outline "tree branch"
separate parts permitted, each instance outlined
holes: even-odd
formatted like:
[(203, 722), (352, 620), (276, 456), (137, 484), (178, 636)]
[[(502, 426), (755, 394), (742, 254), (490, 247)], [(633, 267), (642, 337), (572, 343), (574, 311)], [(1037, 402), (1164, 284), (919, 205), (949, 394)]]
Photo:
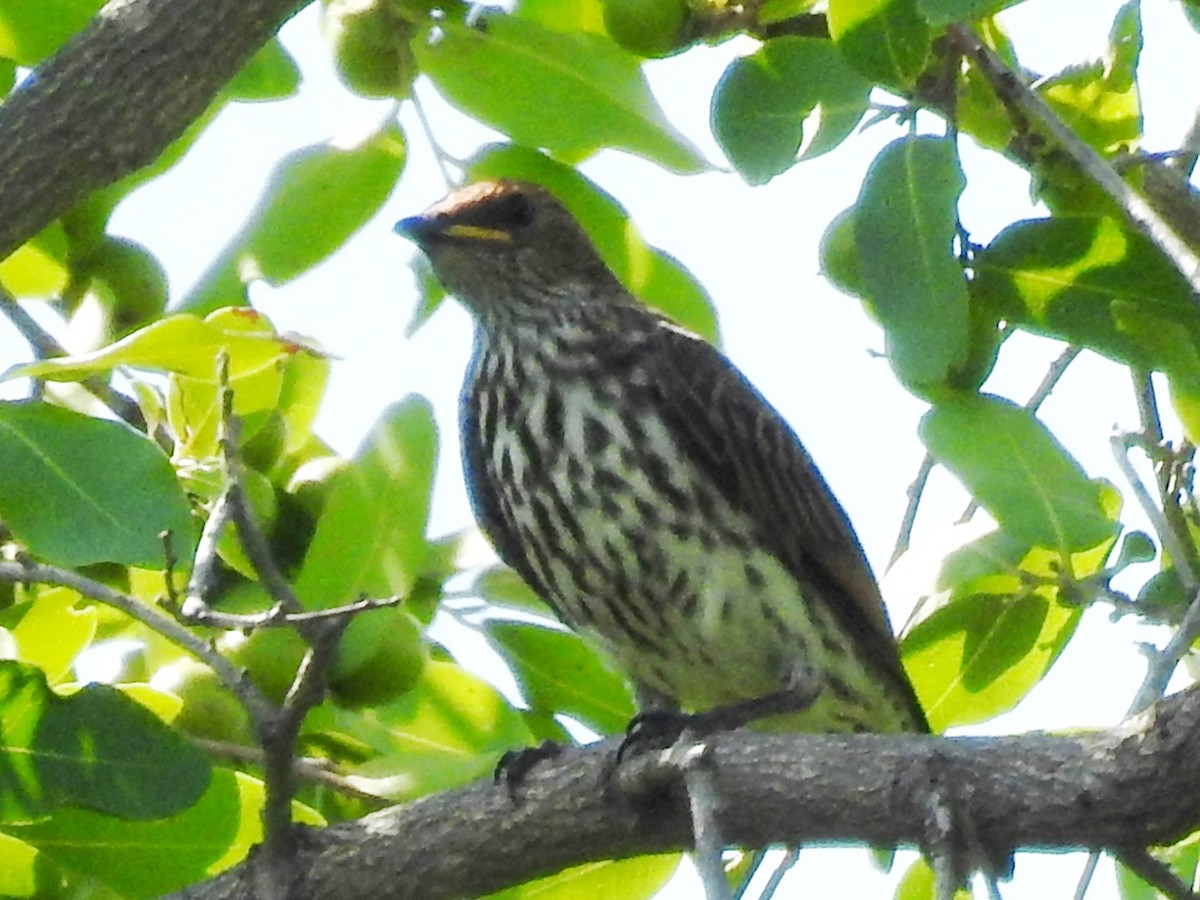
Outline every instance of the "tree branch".
[[(711, 738), (713, 772), (721, 802), (717, 822), (726, 838), (744, 847), (829, 841), (865, 841), (878, 846), (917, 844), (925, 838), (930, 785), (963, 787), (946, 798), (992, 859), (1018, 848), (1126, 848), (1174, 842), (1200, 822), (1200, 688), (1185, 690), (1118, 728), (1059, 737), (1040, 734), (998, 738), (730, 733)], [(482, 781), (319, 831), (307, 832), (294, 857), (296, 898), (370, 896), (388, 900), (481, 895), (580, 863), (688, 848), (691, 840), (690, 815), (678, 768), (651, 753), (628, 760), (606, 781), (615, 741), (567, 750), (530, 772), (515, 804), (506, 788)], [(252, 862), (176, 895), (201, 900), (253, 896)]]
[(972, 61), (1003, 103), (1017, 110), (1044, 130), (1082, 170), (1091, 180), (1123, 209), (1133, 225), (1151, 240), (1189, 282), (1196, 297), (1200, 300), (1200, 259), (1148, 202), (1120, 177), (1111, 164), (1077, 135), (1019, 75), (1011, 70), (969, 27), (955, 24), (947, 27), (947, 35), (957, 50)]
[(118, 0), (109, 3), (81, 33), (35, 71), (0, 105), (0, 210), (0, 260), (95, 190), (111, 184), (151, 162), (205, 110), (228, 81), (306, 0)]

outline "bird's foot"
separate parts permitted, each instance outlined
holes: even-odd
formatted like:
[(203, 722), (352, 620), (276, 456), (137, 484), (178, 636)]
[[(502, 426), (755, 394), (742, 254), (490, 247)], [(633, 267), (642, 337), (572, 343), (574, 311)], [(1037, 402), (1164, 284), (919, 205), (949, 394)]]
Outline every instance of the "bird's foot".
[(548, 739), (537, 745), (506, 751), (499, 759), (493, 773), (493, 780), (496, 785), (504, 784), (514, 804), (519, 802), (520, 798), (518, 792), (529, 773), (539, 763), (557, 756), (562, 750), (562, 746), (556, 742)]
[(657, 709), (641, 712), (633, 717), (626, 729), (624, 738), (618, 748), (615, 761), (618, 766), (627, 755), (654, 750), (662, 750), (674, 745), (683, 735), (685, 731), (694, 732), (693, 723), (704, 714), (689, 714), (676, 710)]

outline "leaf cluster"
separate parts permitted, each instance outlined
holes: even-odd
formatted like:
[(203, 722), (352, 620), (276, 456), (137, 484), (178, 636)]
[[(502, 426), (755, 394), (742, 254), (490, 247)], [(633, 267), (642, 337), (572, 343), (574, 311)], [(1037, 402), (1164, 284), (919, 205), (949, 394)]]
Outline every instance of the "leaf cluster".
[[(643, 73), (643, 62), (744, 35), (755, 41), (725, 69), (711, 96), (711, 131), (738, 177), (759, 186), (822, 154), (835, 153), (875, 120), (895, 117), (911, 127), (873, 159), (855, 203), (828, 226), (821, 250), (823, 272), (879, 323), (896, 380), (928, 406), (919, 428), (929, 461), (955, 476), (995, 528), (946, 554), (902, 647), (905, 665), (936, 731), (983, 722), (1015, 707), (1056, 663), (1092, 603), (1170, 627), (1178, 638), (1151, 666), (1162, 686), (1196, 639), (1200, 520), (1192, 485), (1192, 447), (1200, 431), (1200, 288), (1194, 266), (1200, 222), (1186, 152), (1171, 161), (1144, 156), (1138, 68), (1143, 43), (1138, 0), (1120, 8), (1105, 58), (1043, 78), (1026, 71), (1000, 23), (1001, 0), (830, 0), (818, 10), (810, 0), (519, 0), (510, 11), (475, 10), (460, 0), (322, 0), (320, 26), (346, 90), (394, 103), (388, 117), (351, 146), (333, 141), (297, 148), (278, 162), (246, 221), (187, 293), (177, 295), (150, 250), (109, 230), (116, 204), (176, 164), (228, 103), (286, 103), (300, 86), (297, 62), (272, 38), (167, 145), (141, 148), (156, 161), (77, 197), (0, 263), (0, 307), (30, 341), (31, 355), (5, 375), (31, 385), (28, 399), (0, 405), (0, 895), (142, 897), (177, 890), (240, 863), (263, 836), (262, 811), (279, 789), (294, 797), (294, 820), (315, 825), (356, 818), (387, 803), (416, 800), (488, 776), (501, 752), (537, 741), (619, 733), (635, 709), (631, 689), (596, 648), (550, 621), (547, 609), (510, 570), (471, 561), (472, 531), (432, 536), (428, 524), (439, 436), (428, 401), (413, 395), (387, 407), (355, 455), (339, 457), (314, 430), (332, 363), (315, 341), (280, 331), (251, 304), (253, 284), (286, 285), (341, 250), (386, 201), (405, 174), (410, 141), (426, 140), (455, 179), (521, 178), (546, 184), (584, 225), (611, 268), (637, 295), (711, 341), (720, 335), (707, 291), (679, 261), (644, 239), (620, 203), (577, 168), (603, 149), (633, 153), (676, 175), (713, 167), (665, 117)], [(1146, 453), (1155, 479), (1121, 488), (1088, 475), (1036, 409), (987, 390), (1009, 338), (1018, 331), (1048, 337), (1103, 356), (1129, 369), (1143, 413), (1142, 430), (1117, 442), (1119, 454)], [(401, 604), (347, 614), (323, 697), (299, 724), (291, 782), (271, 771), (269, 717), (246, 699), (246, 684), (274, 709), (294, 698), (317, 643), (288, 608), (244, 531), (214, 526), (234, 483), (303, 614), (338, 611), (366, 597)], [(40, 89), (100, 28), (96, 0), (59, 0), (0, 9), (0, 89), (17, 100)], [(957, 211), (970, 185), (959, 152), (965, 137), (1025, 168), (1047, 215), (1011, 224), (982, 246), (963, 229)], [(513, 888), (505, 895), (651, 896), (673, 873), (678, 854), (594, 863)], [(395, 114), (429, 84), (458, 110), (504, 136), (459, 161), (437, 146), (436, 132), (408, 135)], [(516, 681), (518, 700), (480, 679), (430, 627), (438, 614), (480, 635)], [(93, 350), (68, 354), (24, 311), (33, 304), (48, 312)], [(418, 260), (415, 330), (436, 313), (444, 293)], [(933, 897), (936, 879), (918, 863), (901, 882), (899, 897)], [(1154, 386), (1166, 384), (1181, 433), (1163, 434)], [(1187, 879), (1197, 860), (1192, 838), (1162, 854)], [(1131, 596), (1112, 580), (1146, 562), (1154, 571)], [(1128, 526), (1127, 495), (1144, 510), (1153, 535)], [(898, 548), (907, 547), (924, 480), (918, 480)], [(1151, 889), (1122, 868), (1122, 894), (1145, 898)], [(197, 643), (182, 641), (162, 621), (185, 625)]]

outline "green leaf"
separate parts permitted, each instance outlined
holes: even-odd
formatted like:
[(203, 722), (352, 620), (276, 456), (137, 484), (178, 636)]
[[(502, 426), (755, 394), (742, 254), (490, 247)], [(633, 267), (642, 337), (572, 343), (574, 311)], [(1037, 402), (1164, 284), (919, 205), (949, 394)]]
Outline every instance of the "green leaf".
[(717, 321), (711, 301), (701, 285), (671, 256), (646, 244), (627, 214), (617, 201), (575, 170), (529, 149), (507, 145), (494, 145), (485, 149), (468, 164), (468, 179), (507, 178), (535, 181), (551, 190), (586, 230), (604, 259), (629, 290), (645, 302), (670, 316), (680, 324), (713, 342), (718, 342)]
[(552, 614), (550, 608), (517, 573), (506, 565), (500, 564), (488, 568), (478, 574), (472, 585), (472, 590), (487, 602), (511, 609), (521, 610), (548, 616)]
[(218, 311), (203, 320), (191, 314), (173, 315), (155, 322), (114, 343), (90, 353), (54, 358), (17, 366), (5, 373), (3, 378), (29, 377), (60, 381), (76, 381), (123, 366), (169, 372), (215, 383), (217, 374), (216, 358), (223, 352), (229, 356), (231, 382), (260, 373), (299, 349), (295, 342), (276, 335), (262, 315), (252, 310), (233, 309)]
[[(1184, 347), (1200, 345), (1200, 316), (1188, 282), (1145, 237), (1108, 218), (1066, 217), (1023, 221), (1008, 227), (974, 258), (972, 294), (993, 307), (1002, 317), (1028, 330), (1090, 348), (1120, 361), (1154, 369), (1168, 368), (1179, 359), (1172, 354), (1173, 334), (1179, 330)], [(1164, 334), (1162, 323), (1172, 324), (1171, 334)]]
[(661, 854), (634, 857), (629, 859), (593, 862), (569, 868), (558, 873), (489, 895), (484, 900), (574, 900), (581, 897), (616, 898), (623, 900), (635, 900), (654, 897), (668, 882), (674, 874), (682, 858), (681, 854)]
[(0, 472), (0, 517), (17, 538), (36, 556), (55, 564), (71, 567), (104, 561), (160, 568), (164, 557), (159, 532), (170, 530), (184, 559), (190, 552), (193, 530), (188, 502), (166, 457), (155, 444), (121, 424), (97, 419), (43, 403), (0, 403)]
[(437, 432), (430, 406), (423, 398), (411, 397), (386, 409), (352, 462), (332, 476), (332, 483), (315, 533), (294, 586), (297, 594), (309, 607), (320, 608), (352, 602), (361, 595), (381, 598), (410, 591), (421, 573), (428, 549), (425, 533), (437, 447)]
[(1079, 465), (1031, 412), (1004, 399), (986, 395), (961, 395), (937, 404), (922, 420), (919, 434), (935, 459), (955, 474), (1010, 535), (1035, 545), (1067, 553), (1093, 547), (1114, 535), (1115, 525), (1107, 513), (1103, 484), (1089, 480)]
[(1010, 6), (1015, 5), (1023, 0), (917, 0), (919, 12), (931, 26), (940, 27), (958, 22), (964, 22), (994, 14)]
[(917, 10), (917, 0), (830, 0), (828, 16), (831, 35), (848, 63), (864, 75), (886, 87), (906, 89), (911, 87), (926, 67), (931, 52), (932, 30)]
[(276, 38), (271, 38), (228, 83), (222, 92), (230, 99), (255, 101), (276, 100), (293, 96), (297, 93), (300, 82), (300, 70), (293, 59)]
[(0, 896), (11, 898), (39, 897), (39, 876), (45, 876), (44, 860), (39, 858), (39, 854), (35, 847), (8, 835), (0, 833), (0, 858), (5, 862), (0, 868)]
[(76, 658), (81, 651), (90, 644), (97, 631), (98, 614), (95, 608), (77, 609), (75, 605), (83, 600), (79, 594), (66, 587), (38, 587), (34, 602), (17, 605), (0, 615), (0, 624), (8, 625), (15, 644), (15, 660), (40, 668), (49, 684), (57, 684), (67, 679)]
[(491, 15), (474, 27), (448, 22), (440, 23), (437, 36), (414, 47), (420, 67), (450, 101), (468, 114), (510, 136), (515, 143), (544, 148), (567, 163), (575, 163), (606, 147), (628, 150), (683, 174), (708, 168), (698, 150), (669, 125), (649, 90), (636, 58), (601, 36), (585, 32), (565, 33), (507, 15)]
[[(1170, 847), (1156, 847), (1153, 851), (1154, 858), (1167, 866), (1185, 885), (1194, 885), (1200, 866), (1200, 833), (1194, 833)], [(1116, 866), (1117, 886), (1121, 900), (1158, 900), (1164, 895), (1143, 880), (1140, 876), (1117, 861)]]
[(1071, 68), (1039, 85), (1039, 93), (1077, 135), (1101, 152), (1111, 153), (1141, 139), (1143, 126), (1136, 72), (1142, 46), (1140, 6), (1137, 0), (1130, 0), (1118, 12), (1111, 31), (1109, 48), (1105, 59), (1086, 65)]
[(967, 361), (970, 337), (967, 288), (963, 270), (952, 249), (957, 230), (957, 202), (965, 184), (953, 141), (944, 138), (906, 137), (890, 143), (871, 164), (852, 217), (862, 279), (871, 309), (885, 329), (888, 358), (900, 379), (911, 389), (922, 393), (950, 381), (955, 373)]
[[(1076, 579), (1085, 579), (1101, 573), (1114, 542), (1110, 539), (1089, 550), (1063, 558), (1058, 553), (1035, 547), (1003, 531), (994, 531), (953, 552), (943, 563), (935, 589), (939, 603), (925, 606), (924, 617), (905, 637), (901, 647), (905, 665), (935, 731), (989, 719), (1014, 707), (1048, 672), (1075, 631), (1083, 606), (1062, 595), (1071, 582), (1063, 579), (1064, 573), (1072, 573)], [(1119, 511), (1113, 501), (1112, 516)]]
[(533, 710), (566, 714), (603, 734), (621, 733), (637, 710), (628, 684), (592, 646), (573, 633), (532, 624), (492, 619), (486, 623), (486, 635), (512, 668), (526, 700)]
[(767, 41), (757, 53), (733, 61), (723, 74), (713, 97), (711, 117), (713, 133), (738, 171), (750, 184), (763, 184), (793, 165), (803, 140), (805, 124), (816, 110), (820, 112), (819, 126), (804, 155), (809, 159), (833, 148), (852, 132), (866, 111), (871, 84), (846, 64), (839, 50), (828, 41), (801, 37), (782, 37)]
[(1032, 592), (1018, 595), (977, 594), (945, 606), (912, 630), (903, 643), (904, 662), (932, 728), (939, 732), (954, 726), (984, 721), (1014, 707), (1045, 674), (1075, 630), (1081, 609)]
[(341, 147), (331, 143), (307, 147), (290, 154), (278, 164), (248, 221), (184, 301), (184, 308), (205, 310), (244, 302), (243, 285), (259, 278), (275, 286), (289, 281), (328, 257), (377, 212), (390, 194), (403, 169), (406, 157), (405, 137), (396, 125), (390, 122), (355, 146)]
[(0, 262), (0, 284), (15, 297), (51, 297), (60, 293), (67, 285), (70, 277), (67, 259), (69, 254), (68, 242), (62, 225), (56, 222), (28, 240)]
[[(919, 858), (912, 863), (898, 885), (894, 895), (894, 900), (943, 900), (943, 895), (937, 890), (934, 872), (924, 858)], [(960, 887), (950, 896), (949, 900), (973, 900), (973, 893), (969, 888)]]
[(602, 0), (519, 0), (513, 9), (514, 15), (521, 19), (529, 20), (553, 29), (566, 32), (584, 30), (600, 34), (605, 34)]
[(8, 776), (0, 782), (0, 822), (29, 822), (43, 817), (64, 806), (76, 806), (129, 819), (159, 819), (187, 808), (205, 792), (212, 768), (204, 754), (161, 722), (156, 716), (108, 685), (92, 684), (63, 699), (50, 691), (40, 670), (13, 661), (0, 661), (0, 738)]
[[(69, 870), (86, 874), (127, 898), (157, 897), (213, 875), (245, 859), (251, 848), (262, 840), (261, 813), (265, 796), (262, 782), (242, 773), (215, 769), (206, 789), (196, 802), (170, 818), (138, 823), (80, 810), (62, 810), (49, 819), (11, 829), (15, 835)], [(293, 802), (293, 817), (306, 825), (324, 825), (324, 819), (310, 808)]]
[(0, 5), (0, 55), (16, 61), (20, 66), (33, 67), (52, 54), (70, 37), (85, 26), (92, 17), (104, 4), (104, 0), (37, 0), (33, 2), (14, 2), (10, 1)]

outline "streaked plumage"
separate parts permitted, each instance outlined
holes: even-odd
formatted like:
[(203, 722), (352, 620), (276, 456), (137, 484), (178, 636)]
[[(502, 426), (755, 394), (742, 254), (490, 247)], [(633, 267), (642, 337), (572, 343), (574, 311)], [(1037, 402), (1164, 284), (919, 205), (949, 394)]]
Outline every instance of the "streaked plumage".
[(444, 286), (466, 304), (477, 320), (476, 348), (460, 402), (464, 463), (475, 514), (502, 557), (573, 627), (596, 636), (646, 693), (691, 711), (747, 701), (815, 676), (822, 691), (814, 706), (780, 724), (819, 731), (925, 731), (925, 721), (903, 669), (874, 578), (845, 516), (793, 431), (732, 364), (706, 342), (645, 307), (619, 283), (568, 211), (542, 188), (515, 182), (485, 182), (465, 188), (396, 227), (424, 249)]

